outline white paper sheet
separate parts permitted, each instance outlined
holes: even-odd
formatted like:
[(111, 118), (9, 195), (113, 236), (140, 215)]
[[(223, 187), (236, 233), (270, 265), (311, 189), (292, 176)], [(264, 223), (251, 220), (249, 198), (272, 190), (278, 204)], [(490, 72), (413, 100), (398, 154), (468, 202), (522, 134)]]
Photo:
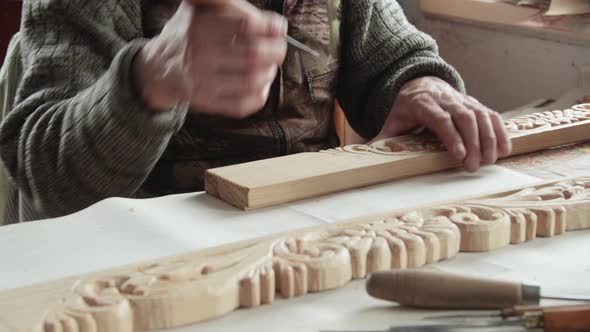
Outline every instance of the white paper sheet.
[[(397, 181), (393, 184), (391, 183), (363, 188), (293, 203), (289, 205), (290, 208), (329, 222), (359, 217), (365, 215), (384, 213), (392, 210), (416, 206), (429, 203), (458, 199), (473, 194), (491, 192), (525, 184), (540, 180), (513, 171), (506, 168), (493, 166), (480, 169), (477, 173), (470, 173), (458, 170), (440, 172), (434, 175), (423, 176)], [(494, 178), (498, 181), (487, 181)]]
[(304, 202), (245, 212), (203, 193), (171, 196), (149, 200), (109, 199), (76, 214), (58, 219), (4, 227), (0, 228), (0, 242), (4, 248), (0, 252), (0, 289), (13, 288), (72, 275), (106, 269), (141, 261), (168, 256), (299, 228), (303, 228), (358, 216), (456, 198), (537, 181), (537, 179), (497, 166), (484, 168), (477, 175), (461, 171), (452, 171), (420, 177), (323, 197)]

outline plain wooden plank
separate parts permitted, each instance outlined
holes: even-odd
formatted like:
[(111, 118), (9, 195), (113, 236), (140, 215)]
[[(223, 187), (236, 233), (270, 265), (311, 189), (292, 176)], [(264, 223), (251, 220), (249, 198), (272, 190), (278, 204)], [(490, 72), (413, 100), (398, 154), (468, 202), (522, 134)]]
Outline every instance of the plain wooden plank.
[[(427, 144), (422, 144), (425, 138), (418, 136), (405, 136), (378, 142), (374, 145), (382, 146), (407, 147), (423, 151), (403, 151), (399, 153), (382, 153), (344, 152), (346, 151), (368, 149), (366, 145), (349, 146), (343, 150), (323, 152), (302, 153), (212, 169), (205, 173), (205, 190), (211, 195), (217, 197), (230, 204), (245, 210), (267, 207), (322, 195), (445, 170), (460, 166), (460, 162), (454, 159), (443, 149), (436, 151), (436, 142), (426, 138)], [(524, 130), (514, 130), (510, 132), (513, 146), (512, 156), (590, 140), (590, 105), (577, 105), (578, 122)], [(511, 120), (511, 124), (515, 123), (533, 125), (537, 121), (545, 121), (542, 114), (531, 117), (520, 117)], [(428, 144), (430, 148), (423, 149)]]

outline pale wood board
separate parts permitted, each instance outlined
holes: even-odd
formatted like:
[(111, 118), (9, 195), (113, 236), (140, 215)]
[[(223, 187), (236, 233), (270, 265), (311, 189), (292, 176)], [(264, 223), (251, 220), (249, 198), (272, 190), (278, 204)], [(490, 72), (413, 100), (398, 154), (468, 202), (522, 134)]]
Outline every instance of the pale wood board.
[(590, 177), (540, 183), (448, 203), (394, 211), (380, 216), (368, 216), (336, 224), (309, 228), (194, 252), (101, 272), (78, 276), (0, 293), (0, 330), (15, 331), (133, 331), (176, 327), (222, 316), (240, 307), (249, 307), (272, 303), (276, 296), (287, 298), (339, 287), (353, 279), (365, 278), (367, 273), (395, 268), (418, 267), (453, 257), (459, 251), (485, 251), (521, 242), (522, 237), (512, 235), (532, 225), (522, 221), (529, 215), (537, 226), (560, 231), (531, 233), (523, 241), (533, 240), (536, 235), (553, 236), (567, 230), (590, 228)]
[[(431, 136), (419, 135), (412, 135), (388, 139), (369, 145), (353, 145), (332, 150), (297, 154), (212, 169), (205, 173), (205, 190), (211, 195), (217, 197), (230, 204), (245, 210), (272, 206), (327, 194), (445, 170), (461, 166), (460, 162), (452, 158), (437, 139)], [(540, 113), (519, 117), (506, 121), (513, 147), (511, 156), (537, 151), (553, 147), (590, 140), (590, 104), (573, 106), (575, 112), (571, 110)]]
[(471, 0), (466, 1), (448, 0), (443, 1), (439, 0), (419, 0), (420, 9), (425, 15), (442, 16), (468, 22), (477, 22), (487, 24), (507, 26), (513, 27), (537, 13), (537, 9), (521, 6), (517, 6), (496, 1), (490, 2), (489, 1)]
[(543, 11), (534, 7), (518, 6), (498, 1), (474, 0), (418, 0), (421, 12), (427, 17), (437, 19), (442, 19), (454, 21), (461, 23), (504, 31), (511, 34), (517, 33), (536, 38), (555, 40), (561, 43), (565, 43), (586, 46), (590, 38), (588, 34), (583, 32), (577, 33), (566, 28), (560, 29), (554, 27), (542, 25), (529, 25), (538, 16), (542, 15)]

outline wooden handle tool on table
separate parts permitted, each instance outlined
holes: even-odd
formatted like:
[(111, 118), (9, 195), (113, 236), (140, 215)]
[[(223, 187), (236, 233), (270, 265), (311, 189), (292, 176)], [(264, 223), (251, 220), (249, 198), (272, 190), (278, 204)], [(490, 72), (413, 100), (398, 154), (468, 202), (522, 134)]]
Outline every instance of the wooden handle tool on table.
[(527, 310), (522, 316), (530, 328), (539, 327), (543, 328), (543, 332), (575, 332), (590, 331), (590, 305), (578, 305), (574, 306), (542, 307), (535, 310)]
[(541, 328), (546, 332), (575, 332), (590, 331), (590, 304), (548, 307), (542, 307), (538, 305), (542, 297), (540, 287), (521, 283), (465, 276), (442, 272), (413, 269), (408, 270), (393, 270), (374, 273), (369, 276), (366, 287), (369, 294), (374, 297), (395, 302), (407, 306), (434, 309), (501, 309), (498, 314), (473, 315), (469, 314), (431, 317), (435, 321), (444, 321), (451, 326), (455, 325), (478, 328), (497, 326), (522, 326), (528, 329), (536, 329)]
[(538, 306), (519, 306), (502, 310), (498, 313), (494, 314), (467, 314), (440, 316), (428, 317), (427, 320), (439, 322), (437, 326), (448, 327), (440, 331), (455, 331), (450, 327), (460, 327), (462, 332), (466, 328), (471, 328), (468, 330), (478, 331), (482, 328), (489, 332), (491, 327), (496, 327), (519, 326), (529, 330), (549, 332), (586, 332), (590, 331), (590, 305), (585, 304), (581, 305), (557, 306), (544, 307)]
[(412, 269), (410, 270), (397, 270), (378, 272), (371, 275), (368, 280), (366, 286), (367, 292), (373, 297), (398, 303), (406, 306), (439, 309), (500, 309), (522, 305), (531, 305), (540, 303), (540, 287), (518, 283), (471, 277), (432, 271)]

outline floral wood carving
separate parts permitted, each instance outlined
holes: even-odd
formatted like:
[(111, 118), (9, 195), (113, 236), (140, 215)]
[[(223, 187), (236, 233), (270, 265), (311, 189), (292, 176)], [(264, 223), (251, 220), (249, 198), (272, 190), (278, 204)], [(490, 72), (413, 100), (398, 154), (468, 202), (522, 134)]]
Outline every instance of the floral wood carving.
[(322, 151), (320, 152), (337, 153), (343, 152), (356, 153), (374, 153), (384, 155), (398, 156), (409, 153), (432, 152), (440, 152), (445, 150), (444, 146), (438, 138), (429, 134), (418, 134), (416, 135), (410, 135), (387, 139), (381, 140), (369, 145), (359, 144), (350, 145), (339, 148)]
[(568, 231), (590, 228), (590, 178), (581, 178), (558, 182), (554, 184), (537, 188), (527, 188), (507, 196), (480, 200), (473, 202), (481, 205), (500, 208), (511, 217), (512, 227), (511, 242), (516, 244), (534, 239), (535, 235), (548, 237), (561, 234)]
[(490, 251), (510, 244), (510, 217), (506, 212), (499, 208), (473, 204), (462, 204), (460, 205), (445, 206), (429, 209), (416, 211), (401, 218), (403, 219), (420, 217), (429, 219), (436, 218), (442, 218), (447, 219), (454, 223), (460, 231), (460, 251), (466, 252), (479, 251)]
[(347, 226), (337, 225), (292, 237), (280, 237), (252, 243), (227, 252), (222, 250), (218, 255), (199, 256), (189, 260), (175, 260), (156, 263), (122, 275), (79, 281), (64, 299), (46, 314), (33, 331), (136, 331), (169, 328), (197, 322), (222, 315), (241, 307), (252, 307), (273, 302), (277, 291), (284, 299), (339, 287), (353, 279), (364, 278), (368, 273), (395, 268), (417, 267), (452, 257), (459, 251), (459, 229), (445, 216), (429, 216), (420, 218), (391, 219)]
[(505, 125), (509, 131), (524, 131), (549, 128), (590, 120), (590, 104), (580, 104), (582, 105), (577, 105), (563, 111), (557, 110), (551, 112), (547, 111), (542, 113), (535, 113), (518, 117), (505, 121)]
[(351, 280), (365, 277), (368, 273), (395, 268), (418, 267), (452, 257), (459, 251), (485, 251), (534, 239), (536, 234), (544, 236), (556, 235), (568, 230), (590, 228), (590, 178), (579, 178), (525, 189), (496, 197), (461, 202), (457, 204), (416, 210), (380, 220), (355, 224), (333, 225), (290, 236), (281, 236), (256, 242), (211, 255), (198, 255), (190, 259), (165, 261), (143, 267), (123, 275), (79, 281), (68, 295), (48, 313), (36, 327), (35, 331), (131, 331), (167, 328), (193, 323), (223, 315), (241, 307), (252, 307), (273, 302), (276, 295), (288, 298), (339, 287)]
[(481, 251), (489, 251), (512, 244), (518, 244), (533, 240), (538, 236), (549, 237), (562, 234), (567, 231), (590, 229), (590, 177), (582, 177), (574, 179), (561, 181), (547, 185), (527, 188), (516, 192), (496, 197), (464, 201), (457, 205), (441, 207), (413, 212), (410, 216), (415, 219), (417, 215), (438, 216), (444, 216), (457, 225), (461, 233), (461, 245), (460, 250), (464, 252)]
[(70, 291), (44, 315), (32, 329), (37, 332), (62, 331), (82, 332), (105, 331), (138, 331), (169, 328), (194, 323), (221, 316), (241, 307), (246, 308), (273, 303), (276, 297), (289, 298), (340, 287), (351, 280), (363, 278), (373, 272), (397, 268), (418, 267), (453, 257), (460, 251), (486, 251), (535, 239), (535, 235), (550, 236), (571, 230), (590, 228), (590, 178), (583, 177), (546, 184), (447, 205), (402, 212), (393, 212), (384, 218), (368, 218), (352, 223), (330, 225), (248, 242), (207, 252), (198, 252), (181, 259), (164, 260), (111, 276), (83, 279), (74, 284)]

